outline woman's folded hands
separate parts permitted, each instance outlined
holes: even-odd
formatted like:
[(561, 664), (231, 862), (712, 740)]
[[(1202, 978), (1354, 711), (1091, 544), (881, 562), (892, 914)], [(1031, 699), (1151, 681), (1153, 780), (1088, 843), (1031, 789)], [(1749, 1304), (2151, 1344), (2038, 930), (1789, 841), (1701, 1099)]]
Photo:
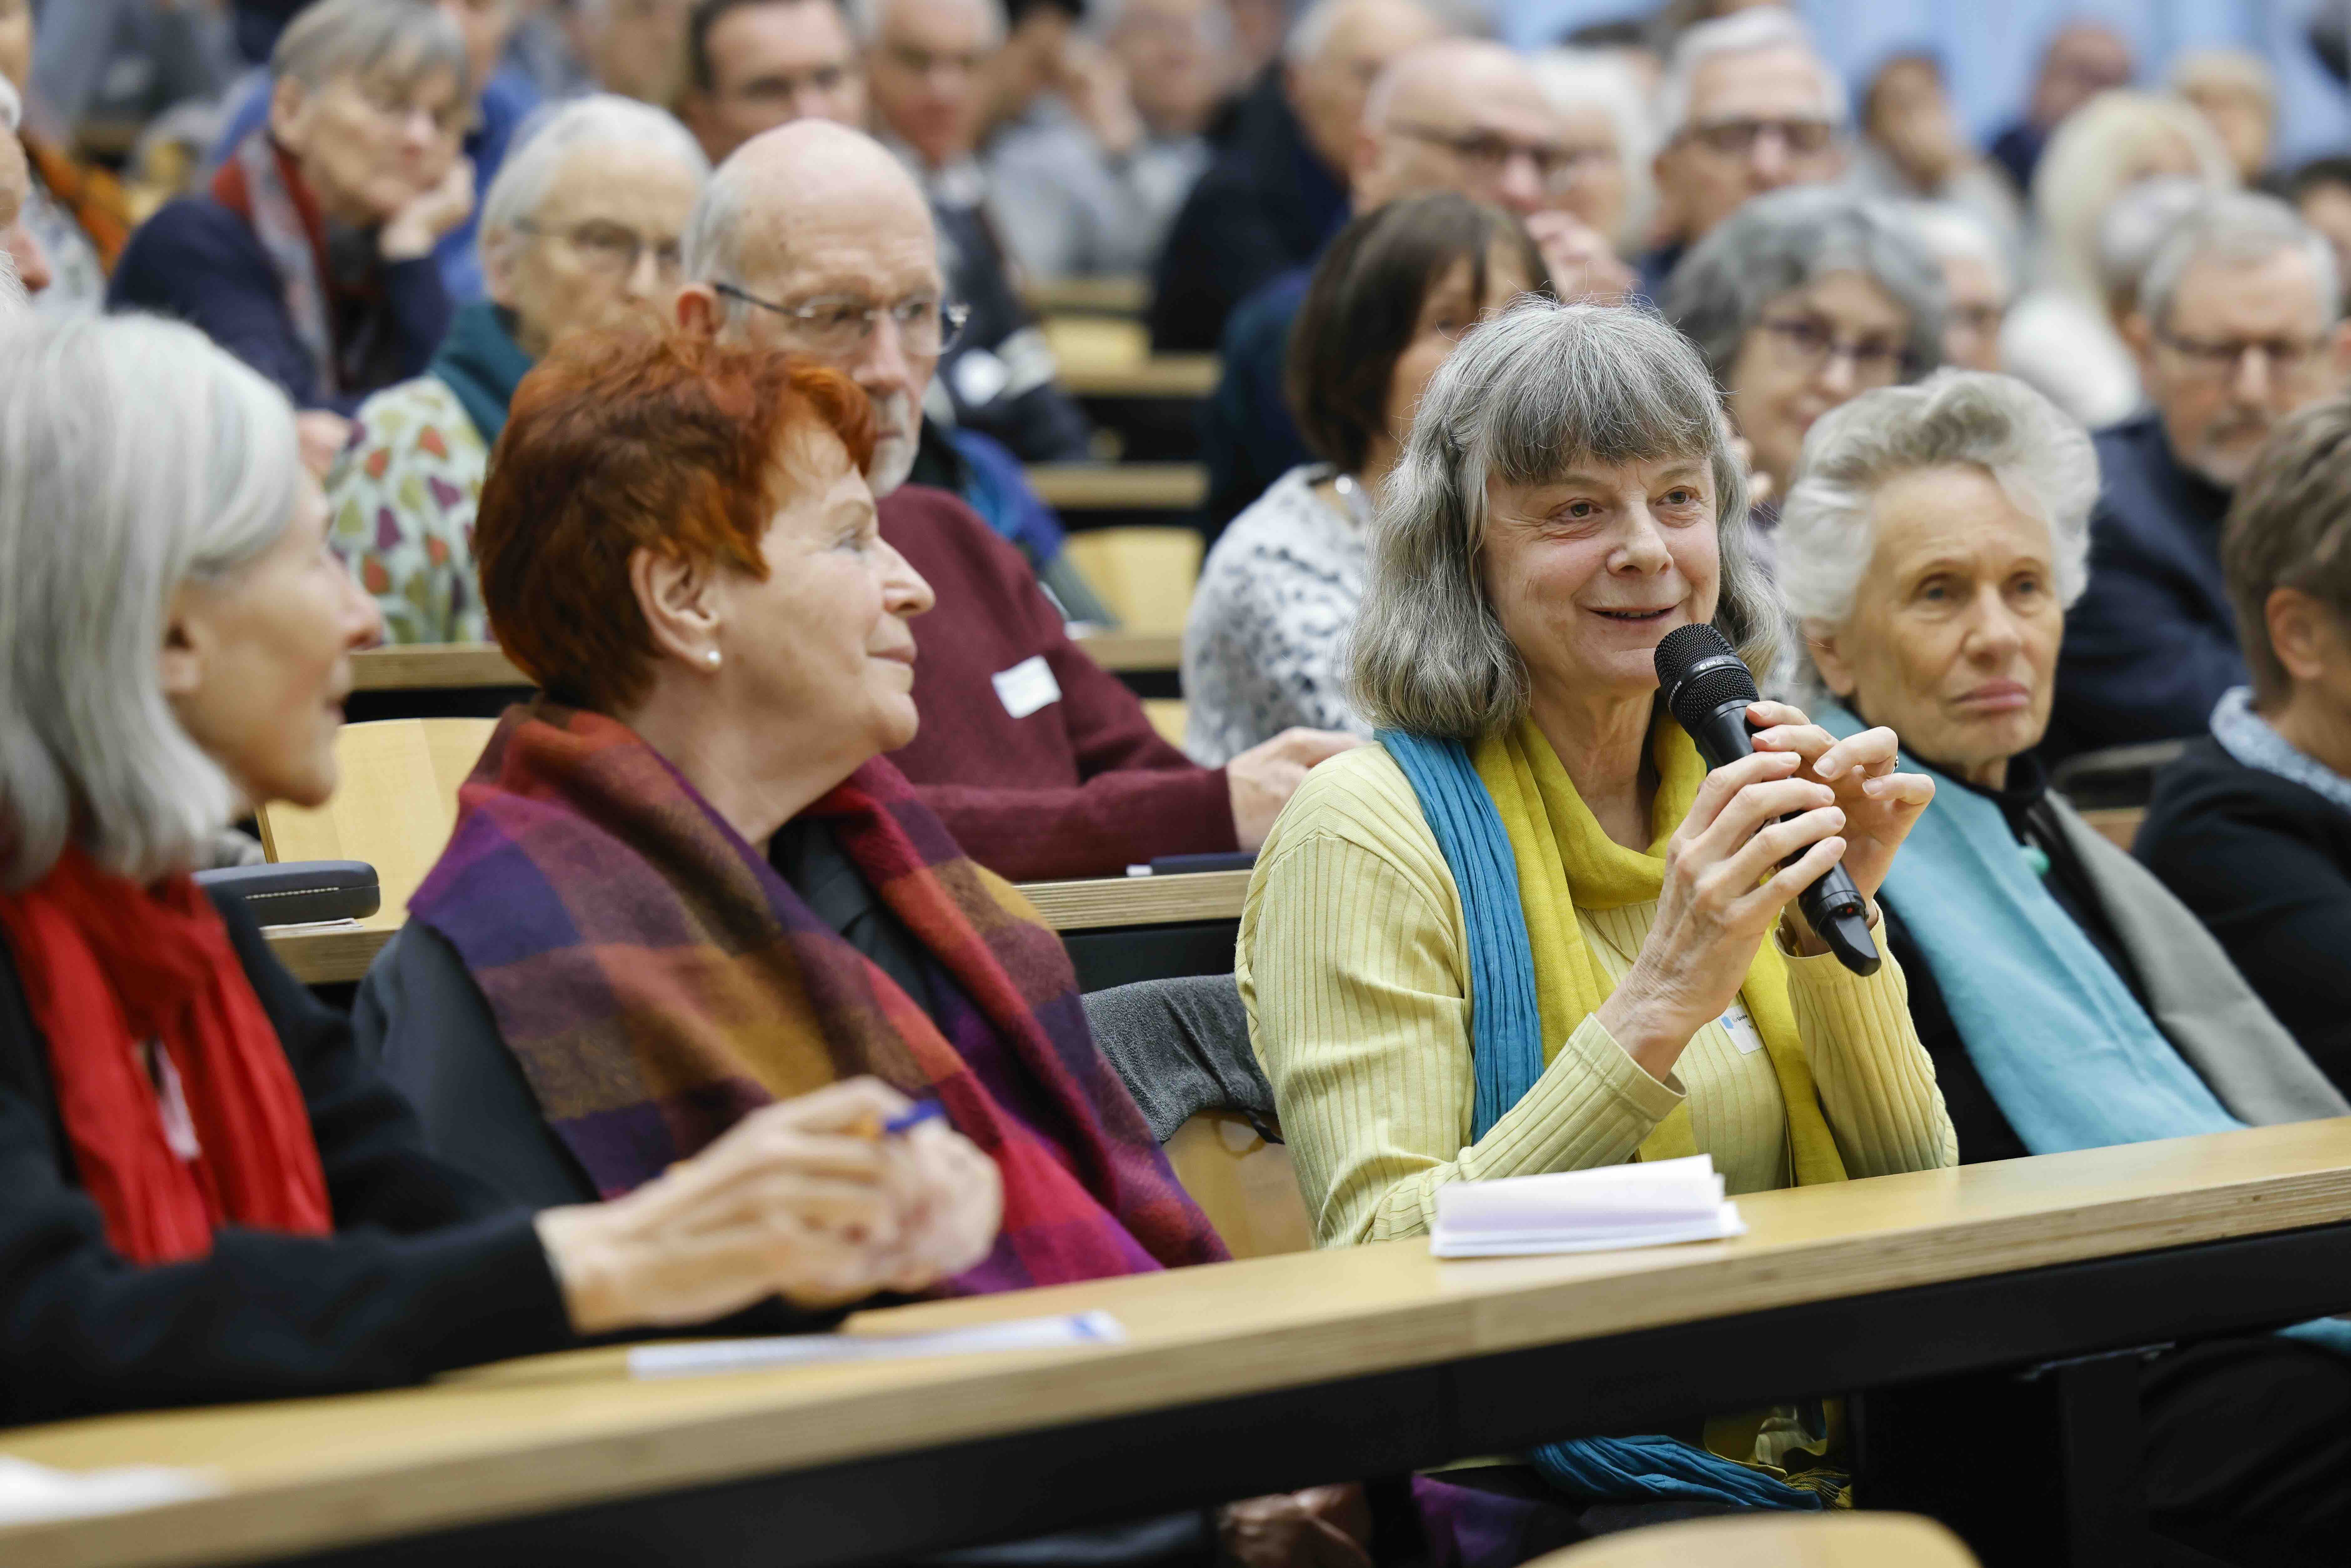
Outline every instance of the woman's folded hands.
[(936, 1119), (892, 1135), (882, 1129), (912, 1107), (906, 1098), (876, 1080), (861, 1077), (762, 1108), (697, 1154), (622, 1198), (542, 1211), (536, 1222), (576, 1331), (583, 1334), (708, 1321), (774, 1294), (807, 1309), (844, 1304), (882, 1291), (916, 1291), (979, 1262), (993, 1244), (1000, 1217), (1000, 1186), (994, 1164), (970, 1142)]

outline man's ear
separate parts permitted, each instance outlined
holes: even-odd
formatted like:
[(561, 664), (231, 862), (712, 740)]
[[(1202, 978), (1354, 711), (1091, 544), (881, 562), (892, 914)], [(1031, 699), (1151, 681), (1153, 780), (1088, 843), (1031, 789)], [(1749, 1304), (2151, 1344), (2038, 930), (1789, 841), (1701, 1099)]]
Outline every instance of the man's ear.
[(2332, 369), (2333, 378), (2338, 386), (2351, 380), (2351, 319), (2338, 321), (2328, 335), (2327, 352)]
[(674, 302), (674, 314), (677, 327), (686, 334), (704, 339), (716, 338), (724, 321), (725, 311), (714, 287), (706, 282), (696, 282), (684, 285)]
[(641, 546), (632, 553), (628, 568), (632, 591), (651, 633), (657, 653), (677, 659), (695, 670), (709, 668), (709, 654), (718, 647), (718, 634), (724, 620), (716, 571), (709, 564), (691, 555), (661, 553)]
[(1674, 176), (1678, 148), (1669, 141), (1653, 153), (1651, 173), (1657, 206), (1650, 225), (1651, 235), (1670, 243), (1686, 240), (1685, 221), (1678, 194), (1680, 183)]
[(1823, 685), (1841, 701), (1850, 699), (1856, 684), (1851, 661), (1844, 654), (1842, 633), (1824, 622), (1807, 621), (1802, 623), (1806, 647)]
[(1359, 127), (1351, 143), (1348, 163), (1345, 172), (1352, 210), (1358, 214), (1369, 212), (1384, 204), (1384, 195), (1376, 174), (1382, 161), (1383, 142), (1367, 129)]

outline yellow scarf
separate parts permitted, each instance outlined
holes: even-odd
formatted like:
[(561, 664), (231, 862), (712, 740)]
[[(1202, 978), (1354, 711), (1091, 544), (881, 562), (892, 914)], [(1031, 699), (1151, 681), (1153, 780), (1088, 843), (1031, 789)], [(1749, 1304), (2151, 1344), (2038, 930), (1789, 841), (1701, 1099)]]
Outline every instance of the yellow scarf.
[[(1607, 909), (1657, 900), (1661, 894), (1666, 843), (1686, 816), (1708, 771), (1693, 743), (1677, 723), (1660, 712), (1653, 727), (1651, 756), (1660, 779), (1652, 814), (1653, 841), (1647, 852), (1632, 852), (1609, 839), (1582, 800), (1552, 748), (1531, 717), (1482, 737), (1471, 750), (1472, 764), (1496, 806), (1514, 854), (1548, 1061), (1613, 989), (1613, 982), (1584, 940), (1575, 908)], [(1799, 1186), (1844, 1179), (1845, 1171), (1823, 1113), (1788, 994), (1786, 971), (1775, 942), (1768, 937), (1760, 947), (1740, 994), (1774, 1068), (1786, 1109), (1789, 1166)], [(1676, 1108), (1639, 1146), (1643, 1160), (1668, 1159), (1697, 1153), (1687, 1103)]]

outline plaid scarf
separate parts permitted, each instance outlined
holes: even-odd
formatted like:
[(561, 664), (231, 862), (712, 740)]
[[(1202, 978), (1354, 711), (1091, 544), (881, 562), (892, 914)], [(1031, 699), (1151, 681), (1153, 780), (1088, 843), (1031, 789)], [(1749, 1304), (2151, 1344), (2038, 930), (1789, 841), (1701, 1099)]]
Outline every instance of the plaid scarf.
[(1091, 1039), (1061, 942), (1016, 890), (967, 859), (892, 765), (876, 758), (807, 810), (832, 826), (846, 854), (927, 953), (935, 1017), (835, 933), (659, 754), (615, 719), (544, 701), (508, 710), (462, 791), (453, 841), (410, 904), (413, 915), (452, 943), (482, 990), (548, 1121), (607, 1197), (628, 1191), (701, 1148), (754, 1108), (862, 1072), (943, 1103), (954, 1125), (995, 1158), (1004, 1181), (1004, 1226), (990, 1257), (943, 1290), (977, 1294), (1213, 1260), (1226, 1256), (1210, 1225), (1176, 1182), (1138, 1109)]

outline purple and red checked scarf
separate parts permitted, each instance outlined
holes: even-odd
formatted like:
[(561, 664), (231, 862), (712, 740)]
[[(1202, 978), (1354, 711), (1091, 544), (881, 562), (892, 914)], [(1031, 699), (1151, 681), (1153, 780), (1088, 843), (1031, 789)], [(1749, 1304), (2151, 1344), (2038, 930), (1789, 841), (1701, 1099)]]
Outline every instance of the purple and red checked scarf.
[(844, 852), (953, 985), (935, 985), (936, 1020), (824, 922), (659, 754), (618, 720), (543, 701), (508, 710), (465, 786), (452, 841), (411, 903), (412, 915), (452, 943), (482, 990), (547, 1119), (605, 1197), (627, 1192), (707, 1144), (753, 1109), (862, 1072), (943, 1103), (954, 1126), (993, 1156), (1004, 1179), (1004, 1227), (990, 1257), (942, 1290), (978, 1294), (1221, 1260), (1226, 1254), (1210, 1224), (1178, 1185), (1132, 1098), (1091, 1039), (1062, 946), (1018, 891), (969, 861), (886, 759), (872, 759), (808, 810), (831, 824)]

